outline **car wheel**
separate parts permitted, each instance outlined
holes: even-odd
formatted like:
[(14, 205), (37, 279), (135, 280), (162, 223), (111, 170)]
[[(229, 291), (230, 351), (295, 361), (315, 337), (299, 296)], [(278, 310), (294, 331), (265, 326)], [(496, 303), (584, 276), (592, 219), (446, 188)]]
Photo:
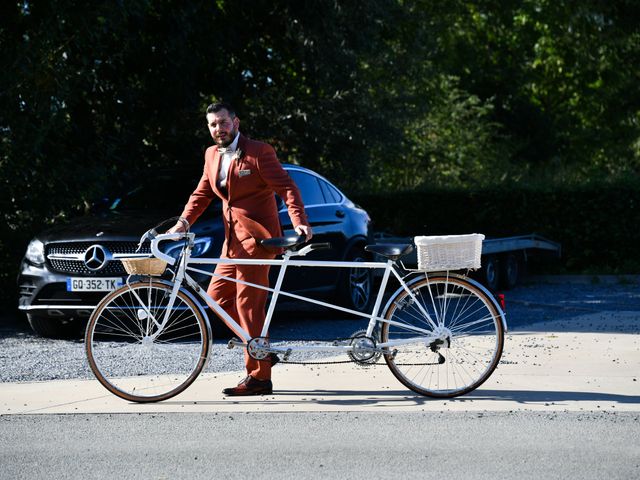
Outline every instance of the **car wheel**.
[[(343, 269), (337, 291), (340, 303), (347, 308), (360, 312), (369, 313), (372, 299), (373, 283), (373, 270), (369, 268), (360, 268), (354, 267)], [(361, 248), (355, 247), (350, 250), (344, 261), (353, 262), (363, 262), (368, 260), (365, 252)]]
[(81, 321), (68, 318), (52, 318), (28, 313), (27, 316), (28, 323), (34, 332), (41, 336), (51, 338), (61, 339), (80, 338), (85, 324)]

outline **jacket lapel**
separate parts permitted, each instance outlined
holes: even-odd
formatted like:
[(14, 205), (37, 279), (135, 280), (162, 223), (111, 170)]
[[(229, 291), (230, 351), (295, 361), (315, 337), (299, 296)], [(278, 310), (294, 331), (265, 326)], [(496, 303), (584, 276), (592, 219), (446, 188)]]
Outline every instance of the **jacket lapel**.
[(245, 151), (246, 139), (242, 134), (240, 134), (237, 145), (236, 150), (236, 154), (240, 154), (240, 157), (232, 159), (229, 170), (227, 180), (227, 187), (228, 197), (230, 200), (233, 186), (235, 180), (238, 176), (240, 166), (244, 160)]
[(219, 182), (218, 180), (220, 169), (221, 156), (216, 146), (213, 156), (212, 166), (213, 170), (213, 183), (212, 187), (215, 192), (219, 197), (224, 199), (228, 196), (222, 191), (218, 188)]

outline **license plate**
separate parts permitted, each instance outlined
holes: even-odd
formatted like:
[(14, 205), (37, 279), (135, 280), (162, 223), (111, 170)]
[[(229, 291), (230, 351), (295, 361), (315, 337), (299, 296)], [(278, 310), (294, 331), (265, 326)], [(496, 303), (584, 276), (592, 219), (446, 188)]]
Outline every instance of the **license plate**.
[(67, 278), (67, 291), (72, 291), (76, 292), (81, 291), (111, 291), (123, 285), (123, 281), (122, 278)]

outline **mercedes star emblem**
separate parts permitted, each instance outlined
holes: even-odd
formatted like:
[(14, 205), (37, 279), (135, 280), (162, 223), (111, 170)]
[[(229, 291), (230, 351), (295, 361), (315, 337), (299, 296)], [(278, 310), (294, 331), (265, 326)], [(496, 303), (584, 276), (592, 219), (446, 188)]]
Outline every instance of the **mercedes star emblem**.
[(84, 258), (84, 262), (87, 268), (92, 271), (97, 271), (103, 268), (106, 264), (111, 258), (111, 254), (107, 249), (100, 245), (92, 245), (85, 251)]

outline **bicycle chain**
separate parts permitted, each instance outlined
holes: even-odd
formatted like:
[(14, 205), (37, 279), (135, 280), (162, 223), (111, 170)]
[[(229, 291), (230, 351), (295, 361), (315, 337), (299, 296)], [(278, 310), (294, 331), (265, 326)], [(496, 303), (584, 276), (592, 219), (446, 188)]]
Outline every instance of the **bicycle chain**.
[[(299, 365), (323, 365), (344, 364), (353, 363), (359, 366), (367, 368), (367, 367), (380, 366), (387, 366), (386, 363), (378, 363), (379, 358), (374, 363), (360, 362), (355, 360), (331, 361), (291, 361), (280, 359), (278, 363), (280, 364)], [(274, 340), (283, 342), (292, 341), (319, 342), (327, 342), (336, 343), (342, 341), (350, 341), (354, 338), (348, 337), (350, 338), (339, 338), (332, 341), (316, 339), (309, 339), (303, 340), (297, 339), (293, 340), (281, 339), (275, 339), (271, 338), (270, 341)], [(441, 364), (437, 362), (430, 362), (428, 363), (396, 363), (397, 366), (415, 366), (436, 365)], [(272, 352), (275, 353), (282, 353), (280, 352)]]
[[(352, 360), (336, 361), (316, 361), (318, 362), (291, 361), (280, 359), (278, 363), (284, 364), (299, 365), (323, 365), (340, 364), (355, 363), (361, 365), (360, 363)], [(293, 341), (297, 341), (325, 343), (331, 343), (336, 346), (340, 342), (349, 342), (353, 339), (349, 337), (347, 338), (342, 338), (334, 339), (333, 341), (329, 340), (317, 339), (307, 339), (303, 340), (297, 339), (293, 340), (281, 339), (270, 339), (270, 341), (276, 340), (282, 342)], [(370, 364), (373, 366), (374, 364)]]
[[(377, 361), (374, 363), (368, 363), (360, 362), (353, 360), (338, 361), (328, 362), (296, 362), (280, 360), (277, 364), (304, 365), (323, 365), (340, 364), (353, 363), (359, 366), (365, 367), (382, 366), (387, 366), (386, 364), (380, 363)], [(396, 363), (395, 366), (426, 366), (431, 365), (436, 366), (441, 364), (438, 362), (430, 362), (426, 363)]]

